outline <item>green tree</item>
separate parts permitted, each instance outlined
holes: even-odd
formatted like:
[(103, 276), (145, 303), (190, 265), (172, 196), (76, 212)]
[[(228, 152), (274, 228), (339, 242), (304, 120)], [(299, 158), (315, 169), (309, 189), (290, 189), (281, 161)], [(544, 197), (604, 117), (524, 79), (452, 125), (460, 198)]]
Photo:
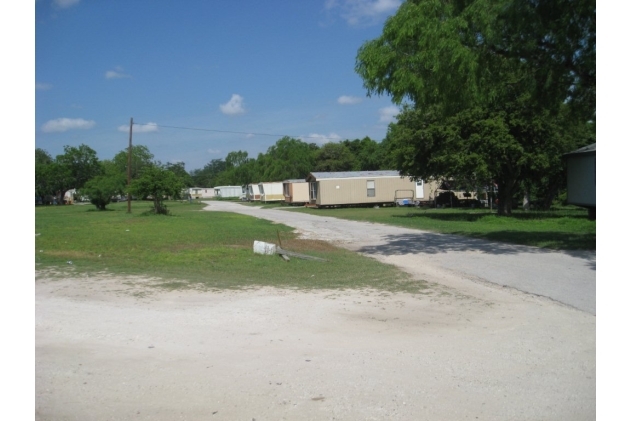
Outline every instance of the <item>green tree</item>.
[[(500, 214), (510, 214), (514, 197), (526, 183), (542, 185), (541, 181), (545, 176), (551, 181), (562, 182), (564, 172), (561, 158), (562, 152), (594, 142), (588, 129), (578, 130), (562, 115), (543, 115), (523, 104), (507, 103), (502, 109), (492, 110), (480, 108), (473, 108), (445, 118), (433, 110), (423, 111), (409, 107), (404, 108), (396, 124), (391, 124), (387, 136), (387, 143), (398, 169), (404, 174), (414, 178), (463, 180), (475, 186), (486, 186), (493, 182), (497, 184)], [(557, 192), (561, 185), (549, 186)]]
[(182, 189), (184, 188), (184, 184), (181, 179), (173, 172), (160, 165), (153, 165), (145, 167), (140, 175), (136, 180), (132, 181), (129, 191), (133, 194), (139, 197), (151, 197), (153, 201), (153, 213), (165, 215), (169, 212), (164, 202), (168, 196), (176, 196), (181, 193)]
[[(470, 0), (450, 2), (435, 0), (406, 1), (387, 22), (380, 37), (363, 45), (358, 52), (356, 70), (362, 77), (369, 94), (389, 93), (397, 104), (411, 99), (411, 104), (390, 128), (387, 158), (396, 161), (400, 171), (414, 177), (436, 176), (478, 180), (492, 179), (498, 184), (499, 214), (510, 214), (512, 207), (512, 197), (529, 177), (542, 176), (541, 170), (548, 167), (549, 174), (557, 170), (552, 164), (561, 145), (568, 145), (562, 131), (573, 125), (583, 126), (595, 113), (590, 92), (596, 88), (590, 77), (595, 75), (595, 61), (591, 60), (591, 49), (595, 55), (595, 27), (590, 22), (595, 16), (595, 2), (581, 0), (578, 14), (563, 0), (527, 3), (516, 0)], [(555, 25), (545, 15), (547, 10), (562, 21), (568, 21), (567, 26)], [(532, 24), (517, 10), (528, 11), (525, 16), (541, 18)], [(578, 138), (573, 143), (580, 144), (584, 139)], [(575, 113), (566, 112), (569, 106)]]
[(185, 169), (185, 163), (181, 162), (171, 163), (170, 162), (165, 165), (165, 169), (166, 169), (172, 172), (181, 179), (182, 183), (183, 183), (184, 187), (193, 187), (193, 180), (191, 176)]
[(194, 185), (202, 187), (213, 187), (219, 185), (216, 181), (219, 174), (226, 170), (227, 166), (225, 161), (222, 159), (213, 159), (208, 163), (201, 169), (192, 170), (191, 174), (192, 180)]
[(77, 147), (64, 146), (64, 154), (56, 156), (56, 162), (68, 168), (72, 178), (72, 185), (67, 187), (80, 189), (87, 181), (96, 176), (101, 174), (102, 168), (98, 159), (96, 151), (84, 144)]
[(358, 163), (356, 158), (346, 145), (342, 143), (337, 143), (331, 142), (323, 145), (316, 154), (316, 162), (314, 170), (317, 171), (329, 171), (333, 172), (338, 171), (352, 171), (358, 167)]
[(314, 157), (310, 145), (297, 139), (286, 136), (277, 141), (273, 146), (269, 147), (264, 158), (259, 159), (259, 165), (262, 170), (262, 176), (265, 181), (282, 181), (288, 179), (292, 179), (305, 178), (312, 169), (314, 165)]
[[(133, 180), (139, 177), (144, 168), (153, 164), (154, 155), (149, 150), (147, 146), (141, 145), (132, 145), (131, 162), (131, 179)], [(127, 169), (129, 153), (128, 148), (122, 150), (115, 155), (112, 161), (116, 169), (127, 176)]]
[(53, 163), (53, 159), (48, 152), (40, 148), (35, 148), (35, 195), (43, 198), (44, 196), (54, 193), (50, 190), (49, 183), (49, 176), (48, 172), (49, 166)]
[(353, 170), (360, 171), (372, 171), (382, 169), (382, 162), (383, 158), (380, 144), (368, 137), (361, 139), (356, 139), (352, 141), (348, 140), (345, 140), (341, 143), (347, 147), (356, 158), (356, 163)]
[(49, 164), (36, 164), (35, 173), (35, 183), (36, 195), (40, 196), (46, 204), (53, 196), (57, 198), (57, 203), (62, 203), (64, 193), (69, 189), (72, 184), (74, 179), (68, 167), (57, 162), (53, 162)]
[(125, 188), (126, 180), (119, 172), (114, 174), (102, 175), (94, 177), (86, 182), (83, 188), (80, 189), (79, 194), (84, 195), (89, 197), (91, 203), (99, 210), (106, 210), (106, 206), (111, 202), (112, 197), (121, 192)]
[(408, 98), (416, 106), (423, 109), (439, 104), (439, 111), (450, 114), (493, 101), (502, 96), (507, 84), (521, 84), (521, 92), (528, 92), (534, 105), (554, 112), (558, 111), (561, 103), (568, 101), (575, 109), (579, 109), (584, 120), (595, 118), (595, 42), (595, 0), (561, 0), (539, 1), (507, 0), (467, 0), (453, 1), (431, 0), (408, 0), (401, 5), (396, 14), (387, 20), (381, 36), (362, 45), (357, 54), (356, 69), (370, 95), (388, 93), (398, 105)]
[(248, 153), (245, 151), (238, 150), (240, 151), (232, 152), (228, 153), (225, 159), (227, 169), (228, 168), (235, 168), (240, 166), (248, 162)]

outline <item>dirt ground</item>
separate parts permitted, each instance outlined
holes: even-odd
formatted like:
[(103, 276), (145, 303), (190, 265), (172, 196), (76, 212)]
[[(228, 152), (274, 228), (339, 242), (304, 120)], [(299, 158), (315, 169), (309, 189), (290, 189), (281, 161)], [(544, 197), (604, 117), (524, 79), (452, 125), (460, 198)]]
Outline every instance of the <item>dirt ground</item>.
[[(265, 288), (242, 291), (160, 291), (149, 286), (153, 280), (138, 278), (125, 279), (104, 275), (61, 279), (39, 271), (36, 276), (36, 420), (476, 420), (592, 420), (596, 418), (596, 316), (542, 297), (499, 286), (476, 282), (443, 272), (436, 273), (428, 293), (415, 295), (374, 291), (334, 291), (306, 292)], [(400, 256), (391, 256), (389, 263), (398, 263), (414, 276), (414, 268)], [(423, 280), (431, 268), (424, 267)]]

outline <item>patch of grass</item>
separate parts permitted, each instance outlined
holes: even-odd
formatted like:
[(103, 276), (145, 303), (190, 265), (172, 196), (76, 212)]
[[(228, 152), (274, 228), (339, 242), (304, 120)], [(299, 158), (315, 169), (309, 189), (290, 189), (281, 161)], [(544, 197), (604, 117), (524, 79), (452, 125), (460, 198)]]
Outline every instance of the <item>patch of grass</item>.
[[(126, 203), (112, 204), (109, 212), (95, 212), (88, 206), (52, 206), (36, 208), (36, 221), (35, 262), (38, 270), (52, 269), (84, 274), (103, 273), (156, 277), (162, 279), (156, 285), (168, 289), (179, 289), (187, 287), (206, 288), (237, 288), (261, 286), (308, 289), (317, 288), (327, 289), (366, 288), (403, 291), (418, 291), (427, 288), (426, 282), (411, 281), (408, 276), (394, 267), (320, 241), (298, 239), (290, 227), (235, 213), (205, 212), (201, 203), (168, 202), (171, 215), (147, 215), (146, 210), (151, 207), (151, 203), (134, 201), (131, 215), (126, 212)], [(293, 258), (287, 263), (277, 256), (261, 256), (253, 253), (253, 240), (277, 243), (279, 236), (285, 249), (328, 259), (327, 263)]]
[(460, 235), (494, 241), (562, 250), (596, 250), (596, 221), (587, 220), (587, 211), (582, 208), (569, 206), (548, 211), (534, 211), (526, 212), (519, 210), (514, 210), (512, 216), (502, 217), (483, 209), (446, 209), (381, 207), (377, 208), (341, 208), (325, 209), (301, 208), (293, 210), (323, 216), (379, 223), (435, 232)]

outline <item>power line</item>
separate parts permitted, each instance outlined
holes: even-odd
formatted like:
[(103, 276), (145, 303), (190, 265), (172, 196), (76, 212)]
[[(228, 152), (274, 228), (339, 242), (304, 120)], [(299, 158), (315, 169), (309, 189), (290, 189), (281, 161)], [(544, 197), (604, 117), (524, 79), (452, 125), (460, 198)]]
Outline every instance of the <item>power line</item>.
[(258, 133), (248, 132), (232, 131), (212, 129), (198, 128), (176, 126), (158, 125), (154, 123), (135, 123), (134, 121), (133, 125), (144, 126), (152, 126), (156, 127), (186, 130), (202, 131), (211, 132), (248, 135), (259, 136), (285, 137), (300, 138), (305, 138), (335, 140), (343, 140), (339, 137), (313, 136), (295, 136), (283, 134)]

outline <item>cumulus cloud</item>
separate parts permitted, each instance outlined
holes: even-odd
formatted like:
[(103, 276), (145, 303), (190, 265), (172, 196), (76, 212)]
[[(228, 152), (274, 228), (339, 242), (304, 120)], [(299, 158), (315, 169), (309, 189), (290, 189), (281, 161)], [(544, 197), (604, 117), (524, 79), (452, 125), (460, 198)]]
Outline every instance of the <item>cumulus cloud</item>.
[(96, 123), (91, 120), (64, 118), (58, 118), (60, 119), (51, 120), (45, 123), (42, 127), (42, 131), (47, 133), (54, 132), (64, 132), (69, 130), (80, 129), (89, 129), (93, 127)]
[(324, 144), (330, 142), (336, 141), (340, 141), (341, 137), (335, 133), (331, 133), (327, 135), (314, 133), (312, 133), (306, 136), (301, 136), (301, 140), (304, 142), (309, 143)]
[(346, 105), (351, 105), (360, 103), (363, 99), (359, 97), (356, 97), (343, 95), (339, 97), (337, 101), (339, 104)]
[(119, 66), (118, 66), (113, 70), (106, 71), (105, 76), (106, 79), (114, 79), (127, 78), (131, 78), (131, 76), (123, 72), (123, 68)]
[[(157, 132), (158, 128), (157, 124), (153, 122), (148, 122), (150, 123), (142, 124), (134, 124), (133, 129), (133, 133), (140, 133)], [(118, 127), (118, 130), (122, 132), (129, 132), (129, 125), (122, 125)]]
[(402, 3), (401, 0), (327, 0), (325, 3), (325, 9), (330, 10), (338, 10), (343, 19), (345, 19), (349, 25), (372, 24), (376, 23), (380, 19), (394, 13)]
[(61, 8), (67, 8), (79, 3), (81, 1), (79, 0), (53, 0), (53, 4)]
[(229, 115), (234, 115), (243, 114), (245, 111), (243, 104), (243, 97), (237, 94), (233, 94), (231, 98), (228, 102), (224, 104), (220, 104), (220, 109), (224, 114)]
[(36, 83), (36, 90), (48, 90), (52, 88), (52, 85), (45, 83)]
[(379, 109), (379, 113), (380, 117), (379, 121), (381, 122), (390, 123), (395, 121), (396, 117), (400, 112), (399, 108), (395, 106), (388, 106), (390, 107), (386, 107)]

